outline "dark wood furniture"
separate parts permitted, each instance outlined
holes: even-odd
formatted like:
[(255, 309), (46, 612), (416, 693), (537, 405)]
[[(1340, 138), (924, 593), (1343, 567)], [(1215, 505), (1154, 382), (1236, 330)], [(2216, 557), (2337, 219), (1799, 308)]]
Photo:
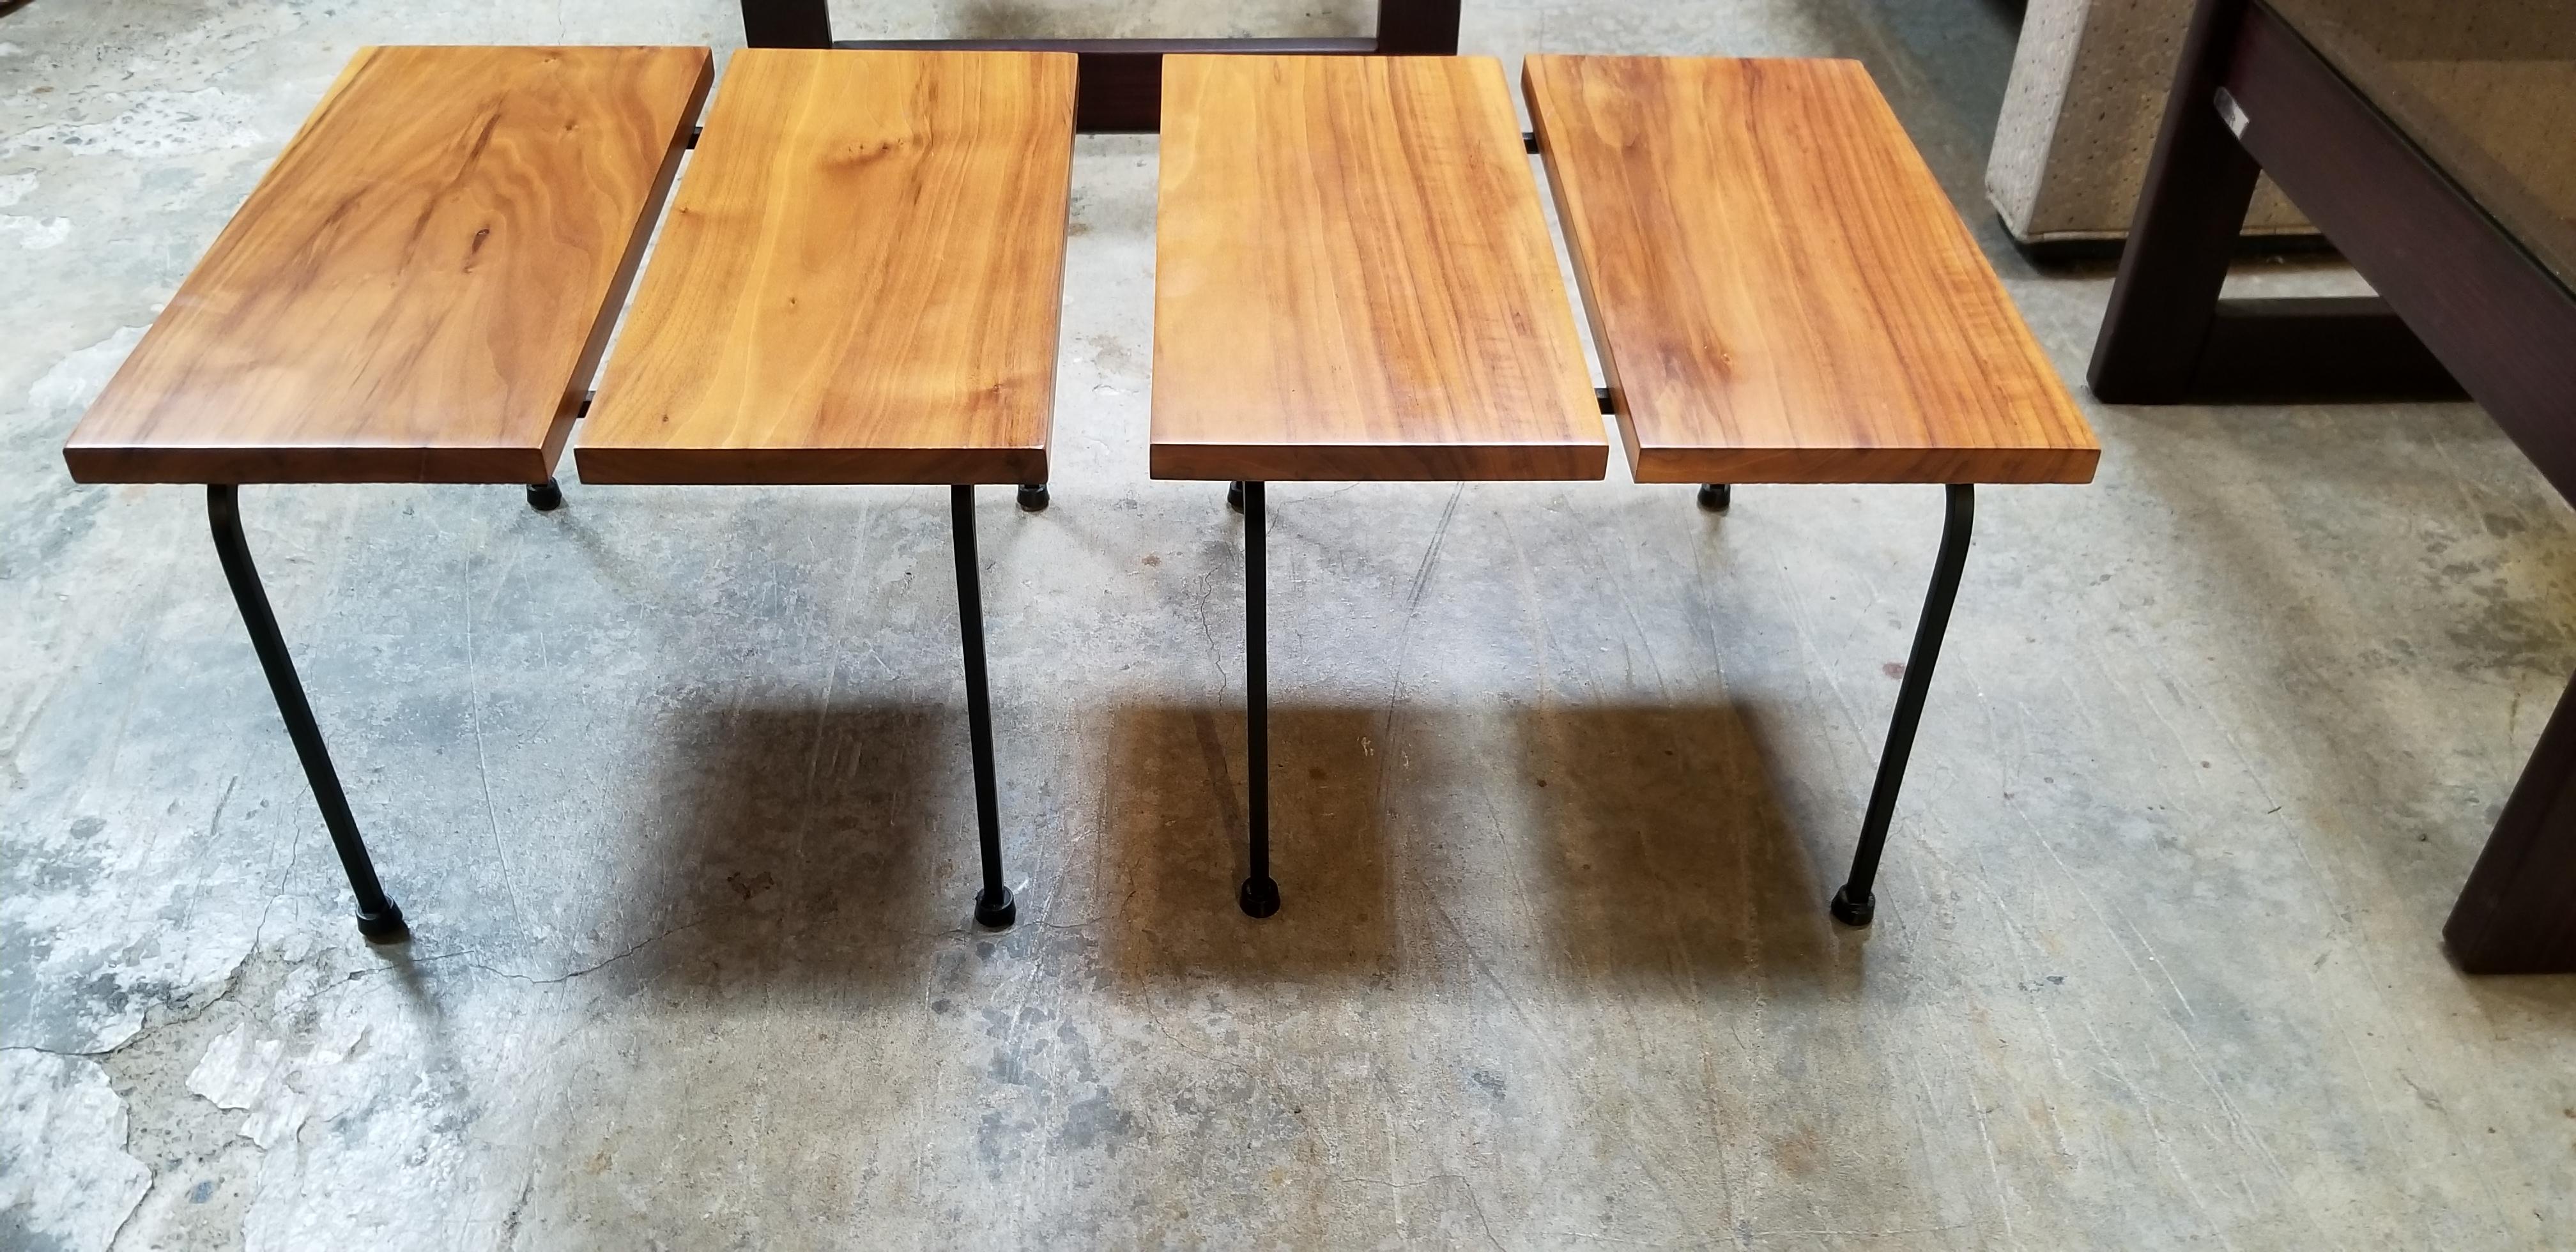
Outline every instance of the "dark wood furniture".
[(1145, 39), (1139, 38), (834, 41), (826, 0), (740, 0), (747, 43), (754, 47), (982, 50), (1070, 52), (1080, 57), (1076, 124), (1081, 132), (1153, 133), (1159, 128), (1164, 59), (1167, 55), (1225, 53), (1367, 55), (1444, 55), (1456, 53), (1462, 0), (1379, 0), (1376, 33), (1370, 37)]
[[(2576, 500), (2576, 78), (2576, 0), (2476, 0), (2438, 5), (2359, 0), (2200, 0), (2089, 375), (2103, 401), (2147, 404), (2276, 398), (2305, 400), (2466, 394), (2480, 402), (2561, 494)], [(2576, 971), (2576, 682), (2570, 683), (2444, 930), (2455, 962), (2470, 973)], [(2373, 286), (2377, 300), (2219, 301), (2220, 283), (2258, 172), (2268, 172)]]

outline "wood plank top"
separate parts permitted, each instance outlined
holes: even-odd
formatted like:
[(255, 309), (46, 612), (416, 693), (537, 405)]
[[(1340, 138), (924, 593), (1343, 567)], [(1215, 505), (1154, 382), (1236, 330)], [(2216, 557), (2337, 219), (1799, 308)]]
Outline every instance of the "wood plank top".
[(1034, 483), (1046, 481), (1067, 223), (1077, 57), (1067, 53), (753, 50), (734, 54), (575, 453), (584, 481), (679, 483)]
[(1158, 478), (1286, 480), (1598, 479), (1607, 467), (1607, 440), (1500, 64), (1488, 58), (1171, 56), (1165, 61), (1153, 360), (1151, 473)]
[(355, 56), (75, 429), (64, 450), (73, 477), (83, 482), (539, 482), (551, 474), (711, 77), (706, 48), (373, 47)]
[(1853, 61), (1529, 56), (1523, 81), (1636, 480), (1647, 482), (2089, 482), (2099, 454), (2089, 427), (1865, 69)]

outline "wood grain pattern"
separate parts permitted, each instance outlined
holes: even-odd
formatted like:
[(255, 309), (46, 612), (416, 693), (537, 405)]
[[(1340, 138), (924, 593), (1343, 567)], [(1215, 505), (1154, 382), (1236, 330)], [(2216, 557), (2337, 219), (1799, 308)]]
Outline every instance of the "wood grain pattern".
[(1852, 61), (1532, 56), (1524, 64), (1525, 88), (1636, 479), (1646, 482), (2089, 482), (2099, 449), (2070, 396), (1865, 70)]
[(711, 77), (706, 48), (377, 47), (358, 52), (75, 430), (64, 451), (74, 478), (86, 482), (537, 482), (551, 474)]
[(1607, 441), (1500, 65), (1489, 58), (1173, 57), (1165, 65), (1150, 467), (1155, 478), (1294, 480), (1598, 479), (1606, 471)]
[(1034, 483), (1046, 480), (1069, 194), (1076, 57), (1063, 53), (746, 50), (733, 57), (575, 454), (585, 481), (683, 483)]

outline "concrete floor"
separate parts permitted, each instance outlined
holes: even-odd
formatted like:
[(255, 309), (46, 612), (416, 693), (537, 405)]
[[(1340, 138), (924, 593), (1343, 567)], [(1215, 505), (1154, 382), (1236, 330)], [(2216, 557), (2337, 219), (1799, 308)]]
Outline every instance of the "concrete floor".
[[(2106, 451), (2094, 486), (1991, 490), (1868, 934), (1828, 922), (1939, 526), (1933, 488), (1746, 488), (1721, 522), (1672, 486), (1280, 486), (1273, 491), (1275, 786), (1285, 912), (1259, 925), (1235, 912), (1242, 767), (1238, 529), (1213, 488), (1145, 479), (1154, 144), (1106, 137), (1079, 144), (1051, 512), (982, 507), (1006, 838), (1022, 921), (1003, 935), (966, 926), (975, 862), (944, 497), (937, 489), (569, 489), (569, 508), (538, 516), (510, 488), (274, 487), (244, 493), (254, 547), (382, 869), (416, 928), (409, 947), (369, 949), (209, 548), (198, 492), (71, 485), (59, 441), (351, 50), (364, 42), (739, 42), (728, 1), (34, 0), (0, 18), (0, 884), (0, 1244), (13, 1248), (1612, 1244), (1880, 1248), (2567, 1246), (2576, 1216), (2576, 979), (2464, 980), (2444, 962), (2437, 930), (2576, 654), (2576, 523), (2473, 406), (2091, 410)], [(1990, 0), (1469, 0), (1467, 49), (1842, 54), (1869, 62), (2068, 378), (2081, 375), (2108, 274), (2038, 272), (2006, 248), (1976, 189), (2013, 32)], [(1365, 7), (908, 2), (842, 14), (851, 34), (1350, 32)], [(2288, 291), (2349, 286), (2349, 275), (2270, 264), (2246, 281)]]

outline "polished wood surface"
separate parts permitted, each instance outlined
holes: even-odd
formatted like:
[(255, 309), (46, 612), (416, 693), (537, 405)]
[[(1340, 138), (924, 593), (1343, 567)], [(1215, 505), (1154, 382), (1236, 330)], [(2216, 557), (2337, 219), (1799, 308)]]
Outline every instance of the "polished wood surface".
[(359, 51), (74, 431), (64, 451), (74, 478), (89, 482), (539, 482), (551, 474), (710, 79), (706, 48), (381, 47)]
[(1863, 68), (1854, 61), (1531, 56), (1523, 66), (1526, 92), (1636, 479), (1647, 482), (2084, 482), (2099, 457), (2094, 437), (1965, 228)]
[(751, 50), (733, 56), (574, 455), (585, 482), (722, 483), (1034, 483), (1046, 480), (1069, 194), (1076, 58), (1064, 53)]
[(1158, 220), (1151, 465), (1155, 478), (1293, 480), (1593, 479), (1606, 471), (1607, 441), (1500, 65), (1488, 58), (1173, 57), (1166, 65)]

